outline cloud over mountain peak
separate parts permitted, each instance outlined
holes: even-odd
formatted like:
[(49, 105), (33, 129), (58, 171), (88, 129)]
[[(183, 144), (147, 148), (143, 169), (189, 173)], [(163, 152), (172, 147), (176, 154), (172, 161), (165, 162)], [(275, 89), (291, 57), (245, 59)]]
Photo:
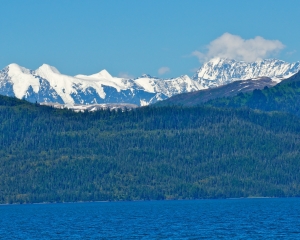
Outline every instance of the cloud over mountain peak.
[(277, 54), (281, 50), (286, 46), (278, 40), (267, 40), (262, 37), (258, 36), (252, 39), (243, 39), (242, 37), (228, 33), (224, 33), (223, 35), (212, 41), (206, 46), (207, 52), (193, 51), (192, 55), (197, 57), (200, 62), (204, 62), (216, 57), (234, 59), (242, 61), (250, 62), (255, 61), (259, 59), (263, 59)]

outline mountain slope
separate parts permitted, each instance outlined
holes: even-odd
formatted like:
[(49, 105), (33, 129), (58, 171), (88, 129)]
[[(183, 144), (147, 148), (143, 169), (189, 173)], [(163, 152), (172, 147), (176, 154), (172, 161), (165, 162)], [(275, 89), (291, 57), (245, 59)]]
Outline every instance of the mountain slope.
[(255, 196), (266, 197), (300, 196), (300, 180), (299, 176), (300, 120), (290, 115), (278, 113), (264, 113), (247, 109), (218, 109), (209, 107), (193, 108), (152, 108), (146, 107), (126, 112), (102, 111), (91, 113), (78, 113), (46, 107), (6, 97), (0, 97), (0, 203), (7, 203), (118, 200), (170, 199), (245, 197)]
[(275, 86), (270, 88), (265, 88), (262, 90), (255, 90), (252, 92), (244, 94), (240, 94), (234, 97), (228, 98), (223, 98), (212, 100), (207, 102), (206, 105), (212, 106), (223, 107), (232, 107), (236, 108), (243, 107), (247, 107), (255, 109), (259, 109), (265, 111), (282, 111), (291, 113), (300, 116), (300, 72), (291, 77), (281, 82)]
[(235, 96), (240, 93), (244, 93), (252, 91), (255, 89), (262, 89), (266, 86), (271, 87), (277, 84), (278, 82), (266, 77), (262, 77), (260, 78), (252, 79), (236, 81), (230, 83), (226, 85), (221, 86), (192, 92), (179, 94), (162, 101), (155, 103), (155, 106), (167, 106), (171, 105), (186, 106), (194, 106), (202, 104), (210, 100), (218, 98), (227, 97), (231, 97)]

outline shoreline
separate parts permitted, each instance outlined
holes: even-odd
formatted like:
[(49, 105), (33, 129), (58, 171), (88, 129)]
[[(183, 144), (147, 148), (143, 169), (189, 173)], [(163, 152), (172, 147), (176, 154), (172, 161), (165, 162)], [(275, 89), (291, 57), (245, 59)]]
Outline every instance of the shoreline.
[(36, 205), (65, 204), (69, 204), (88, 203), (113, 203), (132, 202), (144, 202), (171, 201), (192, 201), (211, 200), (239, 200), (246, 199), (244, 200), (255, 199), (286, 199), (291, 198), (289, 199), (296, 198), (300, 198), (300, 197), (242, 197), (238, 198), (211, 198), (191, 199), (172, 199), (152, 200), (128, 200), (120, 201), (122, 200), (110, 201), (85, 201), (65, 202), (50, 202), (30, 203), (4, 203), (0, 204), (0, 206), (5, 206), (24, 205)]

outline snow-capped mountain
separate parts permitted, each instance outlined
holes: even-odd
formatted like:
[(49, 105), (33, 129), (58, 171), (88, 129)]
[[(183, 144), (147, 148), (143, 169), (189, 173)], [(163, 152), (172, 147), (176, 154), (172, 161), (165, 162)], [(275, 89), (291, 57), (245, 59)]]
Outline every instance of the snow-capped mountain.
[(10, 64), (0, 72), (0, 94), (8, 96), (14, 96), (21, 99), (22, 98), (34, 102), (53, 102), (72, 105), (79, 104), (124, 103), (129, 103), (141, 106), (156, 102), (162, 100), (179, 93), (201, 89), (201, 87), (196, 81), (192, 80), (187, 76), (183, 76), (176, 78), (163, 80), (146, 75), (140, 77), (135, 79), (128, 79), (113, 77), (104, 69), (98, 73), (91, 75), (82, 75), (70, 76), (62, 74), (54, 67), (44, 64), (36, 70), (30, 70), (15, 64)]
[(300, 70), (300, 62), (290, 63), (280, 60), (274, 59), (270, 59), (260, 60), (253, 62), (249, 62), (237, 61), (230, 59), (218, 58), (214, 58), (204, 64), (196, 73), (193, 77), (193, 80), (197, 81), (202, 87), (207, 88), (215, 87), (227, 84), (234, 81), (239, 80), (244, 80), (251, 79), (259, 77), (269, 77), (275, 80), (277, 77), (278, 81), (287, 78), (296, 73)]
[(186, 75), (170, 79), (161, 79), (147, 75), (132, 79), (113, 77), (105, 69), (93, 75), (83, 75), (69, 76), (61, 73), (54, 67), (44, 64), (36, 70), (30, 70), (15, 64), (11, 64), (0, 71), (0, 95), (13, 96), (33, 102), (50, 102), (70, 105), (79, 104), (83, 105), (90, 104), (119, 103), (124, 103), (135, 104), (139, 106), (148, 105), (181, 93), (190, 92), (219, 86), (227, 84), (237, 80), (243, 80), (261, 77), (269, 77), (279, 82), (283, 79), (288, 77), (294, 74), (300, 70), (300, 62), (288, 63), (280, 60), (272, 59), (263, 60), (249, 63), (226, 59), (215, 58), (206, 63), (200, 68), (192, 79)]

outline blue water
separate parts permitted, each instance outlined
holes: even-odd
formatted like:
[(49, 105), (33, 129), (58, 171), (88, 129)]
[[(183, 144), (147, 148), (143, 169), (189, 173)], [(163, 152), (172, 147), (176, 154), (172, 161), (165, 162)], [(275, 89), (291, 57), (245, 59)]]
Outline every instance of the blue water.
[(72, 203), (64, 204), (7, 205), (0, 205), (0, 239), (300, 239), (300, 198), (288, 198), (286, 199), (237, 199), (215, 200), (167, 201), (125, 202)]

